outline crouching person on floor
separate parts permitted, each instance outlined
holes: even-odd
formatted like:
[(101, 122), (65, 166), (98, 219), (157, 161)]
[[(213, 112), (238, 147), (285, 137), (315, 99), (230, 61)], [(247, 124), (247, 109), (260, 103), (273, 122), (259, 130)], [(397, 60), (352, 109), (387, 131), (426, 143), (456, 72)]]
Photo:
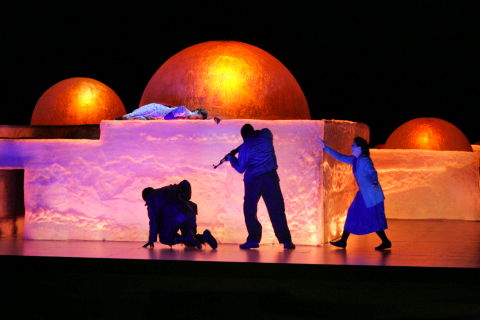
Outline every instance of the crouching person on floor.
[(217, 246), (217, 241), (208, 229), (201, 234), (197, 233), (196, 217), (198, 213), (196, 204), (191, 201), (191, 185), (187, 180), (183, 180), (178, 184), (174, 184), (157, 189), (150, 187), (143, 189), (142, 193), (142, 197), (146, 204), (149, 220), (149, 237), (148, 242), (142, 247), (154, 247), (154, 243), (158, 239), (160, 243), (171, 246), (178, 244), (183, 244), (188, 247), (194, 247), (201, 248), (203, 244), (207, 243), (214, 250)]

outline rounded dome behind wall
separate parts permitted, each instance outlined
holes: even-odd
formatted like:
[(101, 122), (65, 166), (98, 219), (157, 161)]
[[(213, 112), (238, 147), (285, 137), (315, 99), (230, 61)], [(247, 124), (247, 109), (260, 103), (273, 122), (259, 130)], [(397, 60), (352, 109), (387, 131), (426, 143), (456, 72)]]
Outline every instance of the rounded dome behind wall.
[(110, 88), (101, 82), (90, 78), (75, 77), (60, 81), (45, 91), (36, 103), (31, 120), (31, 125), (42, 126), (85, 125), (88, 124), (99, 124), (101, 120), (111, 120), (126, 113), (125, 107), (116, 93)]
[(430, 150), (453, 151), (472, 151), (471, 145), (466, 137), (461, 130), (449, 122), (438, 118), (431, 118), (425, 117), (423, 118), (418, 118), (408, 121), (397, 128), (388, 138), (384, 146), (385, 149), (419, 149)]
[(304, 94), (296, 80), (287, 68), (277, 59), (265, 51), (252, 45), (236, 41), (209, 41), (191, 46), (179, 52), (166, 61), (155, 73), (147, 84), (140, 101), (139, 107), (151, 103), (164, 103), (172, 105), (184, 105), (191, 110), (198, 108), (206, 109), (211, 117), (218, 117), (222, 119), (261, 119), (268, 120), (291, 119), (310, 119), (310, 111)]

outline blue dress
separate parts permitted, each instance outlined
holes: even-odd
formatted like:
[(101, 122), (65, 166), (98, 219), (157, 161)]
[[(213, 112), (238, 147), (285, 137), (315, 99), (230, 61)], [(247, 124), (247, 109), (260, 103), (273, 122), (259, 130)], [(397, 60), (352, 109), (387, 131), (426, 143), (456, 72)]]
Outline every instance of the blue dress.
[[(360, 190), (358, 191), (353, 201), (348, 210), (347, 217), (345, 223), (344, 230), (353, 234), (362, 235), (387, 229), (387, 224), (384, 207), (384, 200), (374, 206), (367, 208)], [(355, 174), (356, 171), (357, 159), (354, 159), (352, 165), (352, 169)]]

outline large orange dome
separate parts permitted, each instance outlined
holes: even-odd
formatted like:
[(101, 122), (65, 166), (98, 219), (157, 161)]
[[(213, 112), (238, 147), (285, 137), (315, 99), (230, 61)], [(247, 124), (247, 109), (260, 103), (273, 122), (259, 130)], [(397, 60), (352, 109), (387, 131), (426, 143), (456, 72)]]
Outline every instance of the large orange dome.
[(60, 81), (45, 91), (38, 101), (33, 112), (31, 121), (31, 125), (70, 125), (99, 124), (101, 120), (110, 120), (127, 113), (122, 102), (116, 93), (110, 88), (104, 84), (94, 79), (77, 77)]
[(466, 136), (454, 125), (444, 120), (436, 118), (416, 118), (403, 124), (392, 133), (387, 140), (384, 147), (386, 149), (416, 149), (439, 150), (464, 151), (472, 151), (472, 148)]
[(306, 99), (298, 83), (286, 67), (277, 59), (262, 49), (245, 43), (234, 41), (210, 41), (188, 47), (173, 56), (162, 65), (151, 78), (144, 91), (139, 106), (154, 102), (176, 105), (184, 105), (191, 110), (197, 108), (205, 108), (209, 113), (209, 117), (217, 117), (225, 119), (310, 119), (310, 113)]

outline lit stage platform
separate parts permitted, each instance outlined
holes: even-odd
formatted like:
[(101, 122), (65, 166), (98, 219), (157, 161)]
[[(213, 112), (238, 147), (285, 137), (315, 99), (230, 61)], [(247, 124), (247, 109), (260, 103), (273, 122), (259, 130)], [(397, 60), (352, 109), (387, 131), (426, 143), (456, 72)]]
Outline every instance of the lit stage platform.
[(201, 250), (186, 248), (182, 245), (170, 247), (157, 243), (154, 249), (145, 249), (140, 246), (145, 242), (99, 241), (60, 241), (3, 239), (0, 243), (0, 255), (87, 258), (116, 259), (165, 260), (218, 262), (277, 263), (323, 265), (391, 266), (428, 267), (467, 268), (480, 268), (480, 222), (457, 220), (390, 220), (387, 232), (393, 243), (393, 249), (380, 252), (372, 249), (381, 242), (375, 234), (363, 236), (351, 235), (346, 251), (329, 245), (317, 246), (297, 246), (296, 251), (284, 250), (281, 245), (265, 243), (258, 249), (240, 250), (237, 244), (220, 244), (215, 251), (206, 246)]
[(293, 251), (284, 251), (280, 245), (264, 244), (258, 249), (243, 251), (233, 244), (220, 244), (217, 250), (206, 248), (200, 250), (158, 245), (153, 249), (141, 248), (141, 242), (62, 241), (20, 240), (4, 239), (0, 241), (0, 261), (3, 271), (3, 310), (10, 310), (18, 318), (48, 318), (65, 315), (75, 319), (149, 319), (156, 317), (163, 319), (348, 319), (359, 317), (374, 319), (480, 319), (479, 288), (480, 284), (480, 222), (445, 220), (389, 220), (389, 235), (393, 243), (393, 249), (383, 252), (372, 250), (379, 243), (375, 235), (351, 236), (347, 250), (336, 249), (329, 246), (299, 246)]

